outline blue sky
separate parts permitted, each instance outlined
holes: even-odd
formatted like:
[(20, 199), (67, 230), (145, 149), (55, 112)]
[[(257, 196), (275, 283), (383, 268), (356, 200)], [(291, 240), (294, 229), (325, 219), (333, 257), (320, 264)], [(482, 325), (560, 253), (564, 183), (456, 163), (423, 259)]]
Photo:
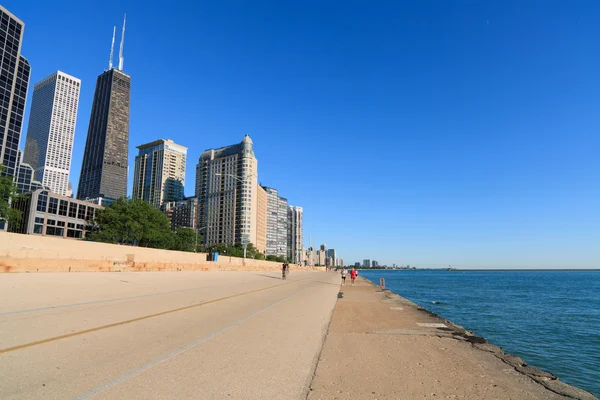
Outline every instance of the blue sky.
[(130, 143), (130, 171), (138, 144), (166, 137), (189, 148), (185, 194), (193, 196), (196, 162), (202, 150), (238, 143), (247, 131), (255, 143), (261, 183), (278, 189), (294, 205), (304, 206), (304, 238), (336, 248), (347, 263), (369, 258), (383, 263), (480, 268), (600, 267), (600, 100), (599, 3), (595, 1), (516, 1), (252, 2), (222, 1), (182, 2), (5, 0), (2, 4), (26, 23), (22, 52), (32, 66), (28, 108), (35, 83), (58, 69), (83, 79), (71, 174), (74, 187), (78, 181), (96, 77), (107, 67), (113, 25), (119, 29), (126, 11), (125, 72), (132, 76)]

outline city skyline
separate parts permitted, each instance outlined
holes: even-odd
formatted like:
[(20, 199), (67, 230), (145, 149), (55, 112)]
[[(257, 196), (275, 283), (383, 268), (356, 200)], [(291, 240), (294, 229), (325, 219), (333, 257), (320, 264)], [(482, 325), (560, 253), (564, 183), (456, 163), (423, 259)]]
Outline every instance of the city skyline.
[[(583, 51), (587, 38), (570, 22), (562, 29), (536, 21), (536, 29), (545, 34), (528, 37), (528, 20), (555, 21), (541, 16), (568, 15), (571, 22), (594, 14), (593, 5), (575, 9), (523, 7), (517, 17), (489, 4), (460, 14), (454, 5), (440, 5), (440, 13), (429, 19), (424, 8), (392, 5), (374, 7), (357, 37), (334, 23), (319, 41), (303, 24), (311, 20), (312, 6), (297, 15), (289, 28), (275, 22), (287, 12), (284, 6), (274, 8), (273, 20), (262, 5), (251, 11), (257, 19), (268, 22), (259, 30), (223, 23), (223, 14), (213, 8), (202, 9), (203, 24), (193, 28), (179, 41), (164, 32), (153, 34), (149, 29), (155, 10), (138, 10), (132, 5), (109, 7), (98, 15), (85, 5), (62, 14), (45, 5), (29, 11), (26, 1), (7, 1), (5, 6), (27, 24), (23, 52), (33, 64), (31, 83), (60, 68), (83, 79), (72, 172), (75, 187), (91, 102), (92, 80), (106, 60), (107, 37), (125, 7), (138, 31), (131, 35), (128, 70), (137, 81), (132, 102), (132, 144), (143, 143), (167, 130), (176, 132), (175, 141), (191, 147), (189, 157), (195, 159), (204, 148), (216, 148), (247, 131), (263, 145), (260, 153), (262, 181), (275, 184), (292, 202), (311, 210), (304, 222), (306, 233), (331, 241), (347, 260), (361, 259), (361, 250), (366, 248), (384, 264), (442, 265), (485, 267), (597, 267), (598, 213), (593, 205), (599, 189), (592, 185), (598, 165), (590, 150), (598, 146), (592, 128), (597, 125), (590, 108), (594, 101), (593, 55)], [(153, 86), (155, 75), (145, 70), (156, 43), (173, 43), (178, 54), (195, 39), (214, 33), (214, 41), (198, 40), (196, 56), (182, 64), (169, 60), (169, 65), (187, 87), (172, 85), (156, 95)], [(45, 38), (69, 36), (88, 43), (77, 52), (43, 48)], [(359, 168), (347, 159), (332, 157), (332, 148), (345, 155), (372, 154), (370, 161)], [(264, 62), (249, 63), (242, 70), (235, 58), (265, 51)], [(421, 52), (401, 40), (412, 35), (421, 39), (430, 52)], [(416, 26), (407, 21), (393, 25), (390, 18), (404, 14), (427, 24)], [(339, 39), (350, 47), (340, 53), (326, 51), (327, 45)], [(188, 12), (174, 5), (172, 16), (184, 26)], [(502, 45), (497, 38), (502, 35), (527, 39)], [(248, 21), (248, 10), (236, 10), (231, 18)], [(400, 64), (392, 43), (399, 43), (405, 56)], [(355, 21), (360, 12), (352, 5), (348, 21)], [(274, 37), (292, 45), (289, 49), (277, 47)], [(342, 195), (325, 197), (317, 194), (333, 189)], [(575, 70), (585, 73), (569, 74), (568, 85), (560, 73)], [(294, 64), (294, 54), (312, 54)], [(361, 217), (348, 221), (354, 210), (361, 210)], [(307, 45), (293, 40), (300, 31)], [(52, 16), (47, 24), (35, 14)], [(524, 51), (534, 44), (538, 54)], [(373, 196), (355, 196), (363, 189)], [(374, 42), (383, 44), (375, 49), (366, 44)], [(275, 57), (277, 49), (288, 57)], [(565, 32), (558, 41), (556, 32)], [(303, 146), (294, 146), (301, 137)], [(345, 225), (352, 224), (352, 235)]]

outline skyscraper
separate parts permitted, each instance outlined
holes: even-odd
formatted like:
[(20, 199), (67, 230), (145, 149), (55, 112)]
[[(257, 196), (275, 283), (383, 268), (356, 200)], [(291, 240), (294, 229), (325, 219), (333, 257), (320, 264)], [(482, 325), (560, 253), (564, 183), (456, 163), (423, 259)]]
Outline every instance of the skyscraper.
[[(128, 152), (129, 130), (130, 96), (130, 89), (131, 77), (123, 72), (123, 48), (125, 29), (124, 21), (120, 48), (119, 65), (118, 69), (113, 68), (112, 59), (113, 52), (112, 47), (109, 63), (109, 69), (98, 76), (94, 97), (87, 136), (77, 194), (77, 198), (81, 199), (102, 197), (112, 199), (116, 199), (127, 195)], [(113, 48), (114, 46), (114, 32), (113, 34)]]
[(154, 207), (159, 208), (166, 202), (171, 202), (183, 199), (186, 167), (187, 148), (177, 144), (170, 140), (159, 139), (153, 142), (138, 146), (139, 152), (135, 159), (132, 199), (141, 199), (151, 203)]
[(326, 257), (331, 260), (331, 266), (336, 266), (333, 264), (335, 264), (337, 257), (336, 250), (334, 249), (328, 249), (326, 253)]
[(304, 260), (302, 256), (303, 226), (303, 208), (296, 206), (289, 206), (288, 211), (288, 244), (289, 248), (288, 253), (288, 258), (294, 263), (299, 264), (303, 262)]
[(53, 192), (62, 195), (67, 195), (74, 137), (81, 81), (79, 79), (59, 71), (58, 71), (35, 84), (30, 114), (23, 161), (31, 166), (34, 170), (34, 177)]
[(258, 197), (257, 192), (257, 160), (253, 151), (253, 142), (247, 134), (241, 143), (216, 149), (210, 149), (203, 152), (200, 157), (196, 169), (196, 189), (195, 193), (198, 200), (198, 229), (204, 229), (206, 233), (203, 238), (205, 244), (215, 244), (220, 243), (232, 245), (236, 243), (256, 243)]
[(255, 246), (258, 250), (260, 252), (264, 254), (266, 252), (267, 234), (267, 195), (265, 189), (261, 186), (257, 184), (257, 216), (256, 241)]
[(280, 197), (276, 189), (264, 186), (263, 187), (267, 194), (267, 242), (265, 255), (270, 255), (288, 257), (288, 204), (287, 199)]
[(24, 28), (25, 24), (0, 4), (0, 162), (5, 168), (4, 174), (11, 176), (16, 176), (19, 162), (19, 145), (30, 73), (30, 66), (28, 62), (20, 53)]

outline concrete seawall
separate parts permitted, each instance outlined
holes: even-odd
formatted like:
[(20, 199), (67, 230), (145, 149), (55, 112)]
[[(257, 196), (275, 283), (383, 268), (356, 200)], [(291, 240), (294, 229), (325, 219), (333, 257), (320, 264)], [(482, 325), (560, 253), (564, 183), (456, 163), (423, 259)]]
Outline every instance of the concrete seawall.
[(217, 262), (207, 261), (207, 253), (195, 253), (116, 245), (33, 235), (28, 235), (0, 232), (0, 272), (110, 272), (133, 271), (199, 271), (222, 270), (278, 270), (282, 267), (280, 263), (250, 259), (245, 259), (220, 255)]
[(474, 335), (463, 328), (424, 309), (396, 294), (380, 288), (364, 278), (358, 278), (356, 286), (342, 286), (308, 397), (309, 400), (326, 399), (551, 399), (571, 399), (592, 400), (597, 398), (590, 393), (562, 382), (552, 374), (527, 365), (521, 358), (506, 353), (499, 347), (490, 344), (483, 338)]

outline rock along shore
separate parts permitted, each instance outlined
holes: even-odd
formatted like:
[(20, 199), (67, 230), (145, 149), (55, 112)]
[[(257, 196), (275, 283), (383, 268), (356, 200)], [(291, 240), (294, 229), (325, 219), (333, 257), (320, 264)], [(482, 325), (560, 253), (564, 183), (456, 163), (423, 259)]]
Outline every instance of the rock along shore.
[(424, 309), (391, 291), (383, 290), (366, 279), (358, 277), (356, 286), (342, 286), (307, 399), (542, 399), (598, 399), (590, 393), (562, 382), (555, 375), (530, 366), (521, 358), (505, 353), (501, 348), (488, 343), (486, 339), (476, 336), (467, 330)]

